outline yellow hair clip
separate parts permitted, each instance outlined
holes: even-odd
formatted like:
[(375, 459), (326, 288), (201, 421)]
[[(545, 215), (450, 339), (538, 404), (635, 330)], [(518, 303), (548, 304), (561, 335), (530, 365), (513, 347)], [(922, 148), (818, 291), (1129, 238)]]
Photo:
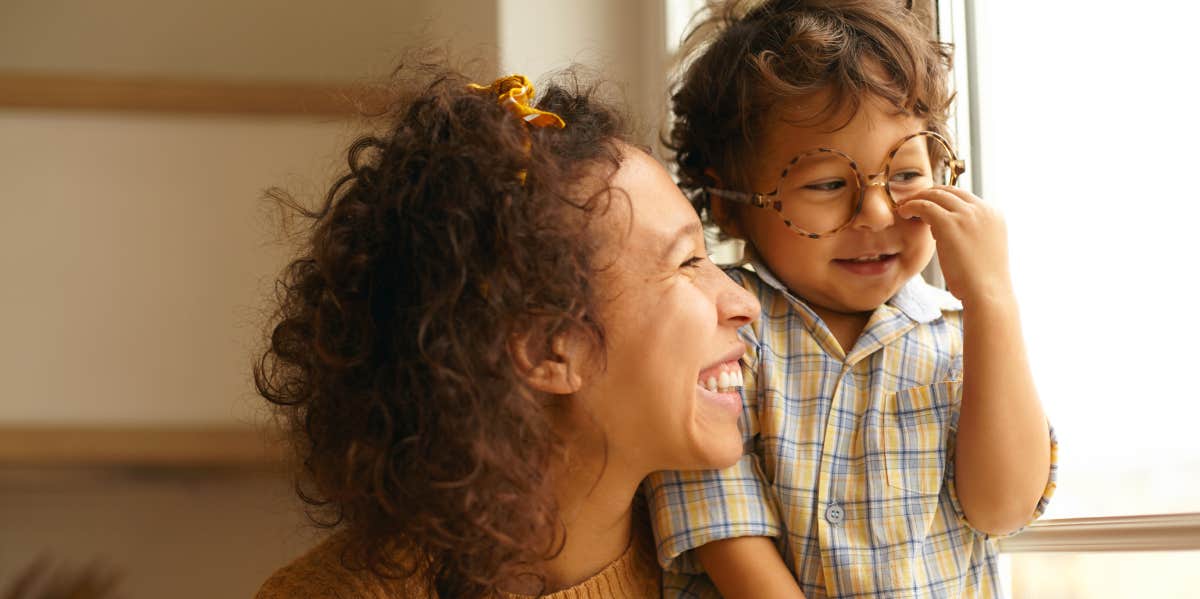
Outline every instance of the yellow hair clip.
[[(560, 116), (552, 112), (539, 110), (529, 105), (534, 95), (534, 87), (524, 75), (515, 74), (497, 79), (489, 87), (472, 83), (468, 84), (469, 89), (489, 94), (497, 98), (497, 102), (524, 123), (541, 128), (545, 127), (564, 128), (566, 124)], [(525, 184), (527, 174), (525, 170), (517, 171), (517, 177), (521, 184)], [(526, 136), (525, 146), (527, 153), (531, 146), (531, 140)]]
[(565, 123), (561, 117), (553, 112), (538, 110), (530, 105), (535, 91), (533, 86), (524, 75), (515, 74), (497, 79), (490, 86), (484, 86), (473, 83), (469, 84), (469, 88), (476, 91), (486, 92), (496, 97), (499, 104), (504, 107), (524, 122), (536, 127), (546, 127), (565, 128)]

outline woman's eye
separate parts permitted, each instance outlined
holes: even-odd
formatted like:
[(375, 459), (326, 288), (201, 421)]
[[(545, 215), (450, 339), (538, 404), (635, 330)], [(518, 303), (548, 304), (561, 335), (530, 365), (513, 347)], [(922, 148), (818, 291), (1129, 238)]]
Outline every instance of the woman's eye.
[(699, 268), (703, 263), (706, 259), (706, 257), (695, 256), (688, 259), (681, 264), (681, 268)]

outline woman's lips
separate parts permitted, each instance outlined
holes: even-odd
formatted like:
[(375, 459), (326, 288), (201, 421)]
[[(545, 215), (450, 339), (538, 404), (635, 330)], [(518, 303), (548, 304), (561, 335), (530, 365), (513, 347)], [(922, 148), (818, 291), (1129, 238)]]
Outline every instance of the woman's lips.
[(735, 418), (739, 416), (742, 410), (742, 399), (741, 395), (736, 388), (718, 391), (711, 391), (697, 383), (697, 393), (705, 401), (729, 412), (729, 414)]
[(887, 272), (894, 266), (897, 261), (899, 254), (880, 254), (880, 255), (867, 258), (849, 259), (837, 259), (833, 260), (834, 264), (856, 275), (870, 276), (883, 274)]
[(736, 349), (729, 352), (716, 363), (701, 370), (697, 377), (697, 393), (705, 400), (726, 410), (735, 417), (740, 415), (742, 407), (742, 398), (738, 388), (744, 387), (744, 383), (740, 361), (745, 352), (744, 346), (740, 346)]
[(715, 370), (723, 368), (728, 362), (736, 362), (744, 356), (746, 349), (739, 343), (737, 347), (728, 352), (723, 356), (714, 362), (702, 369), (701, 374), (707, 373), (711, 370)]

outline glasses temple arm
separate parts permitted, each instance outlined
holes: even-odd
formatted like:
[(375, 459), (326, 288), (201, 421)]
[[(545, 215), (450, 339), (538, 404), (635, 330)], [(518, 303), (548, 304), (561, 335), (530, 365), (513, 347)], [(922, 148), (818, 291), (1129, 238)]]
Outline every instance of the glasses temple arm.
[(708, 187), (704, 187), (703, 191), (710, 197), (715, 195), (727, 200), (758, 207), (763, 207), (767, 205), (767, 201), (763, 195), (759, 193), (751, 193)]

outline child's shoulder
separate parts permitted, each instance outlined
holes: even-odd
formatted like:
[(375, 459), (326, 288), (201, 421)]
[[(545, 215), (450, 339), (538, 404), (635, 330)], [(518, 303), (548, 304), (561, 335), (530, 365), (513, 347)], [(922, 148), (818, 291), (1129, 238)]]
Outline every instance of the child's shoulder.
[(735, 281), (741, 284), (745, 285), (747, 281), (752, 280), (757, 281), (752, 269), (748, 264), (733, 264), (721, 266), (722, 270)]
[(723, 269), (729, 277), (744, 288), (758, 296), (761, 301), (763, 296), (778, 293), (783, 293), (783, 285), (775, 279), (773, 274), (766, 270), (762, 265), (751, 262), (724, 266)]

